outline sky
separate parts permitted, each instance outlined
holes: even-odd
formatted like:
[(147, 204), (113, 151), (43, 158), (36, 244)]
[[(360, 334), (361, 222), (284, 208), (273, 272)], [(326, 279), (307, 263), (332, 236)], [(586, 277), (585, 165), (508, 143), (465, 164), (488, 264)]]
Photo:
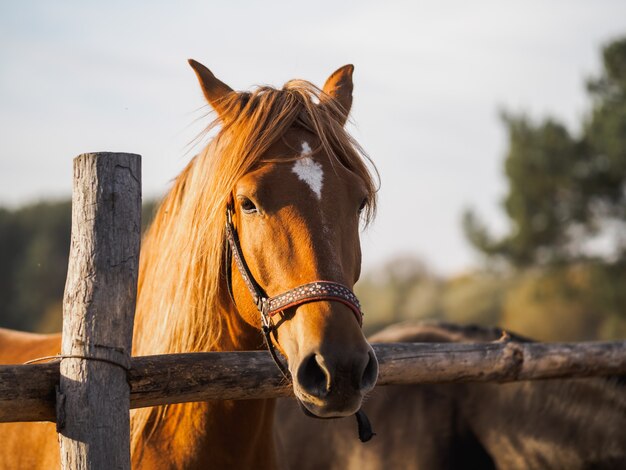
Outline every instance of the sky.
[(261, 84), (280, 86), (291, 78), (304, 78), (320, 86), (341, 64), (354, 63), (354, 102), (349, 129), (373, 159), (381, 176), (378, 217), (362, 236), (365, 270), (396, 256), (415, 256), (442, 275), (461, 273), (479, 264), (481, 259), (467, 243), (461, 230), (461, 216), (468, 207), (474, 208), (497, 233), (508, 228), (500, 206), (507, 189), (502, 167), (506, 148), (506, 132), (498, 117), (501, 110), (525, 113), (537, 121), (549, 115), (564, 121), (574, 133), (588, 109), (584, 81), (600, 71), (600, 47), (626, 33), (626, 2), (616, 0), (434, 1), (320, 1), (308, 4), (283, 1), (174, 2), (111, 0), (107, 2), (34, 1), (0, 3), (0, 205), (14, 207), (44, 199), (70, 196), (72, 157), (91, 151), (137, 152), (143, 156), (143, 197), (159, 196), (199, 148), (191, 143), (211, 118), (186, 58), (200, 60), (233, 89), (246, 90)]

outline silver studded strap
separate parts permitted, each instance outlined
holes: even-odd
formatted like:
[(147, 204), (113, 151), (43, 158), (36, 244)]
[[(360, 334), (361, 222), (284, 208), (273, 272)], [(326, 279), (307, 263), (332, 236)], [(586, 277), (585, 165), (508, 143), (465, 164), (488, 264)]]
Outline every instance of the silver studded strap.
[(288, 308), (310, 302), (319, 301), (335, 301), (340, 302), (349, 307), (353, 312), (360, 326), (362, 324), (362, 315), (360, 304), (356, 296), (350, 289), (343, 285), (332, 281), (315, 281), (310, 283), (302, 285), (283, 293), (268, 299), (268, 314), (270, 317)]

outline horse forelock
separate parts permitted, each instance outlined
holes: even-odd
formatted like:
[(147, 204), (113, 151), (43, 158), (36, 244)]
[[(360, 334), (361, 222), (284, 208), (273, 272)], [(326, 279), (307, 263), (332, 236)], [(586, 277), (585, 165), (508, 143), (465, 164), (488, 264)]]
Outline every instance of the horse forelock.
[[(361, 178), (367, 190), (368, 202), (365, 214), (366, 223), (375, 212), (377, 182), (368, 168), (371, 163), (366, 153), (344, 129), (339, 117), (342, 109), (308, 81), (295, 80), (289, 82), (280, 90), (269, 87), (260, 87), (251, 92), (232, 94), (225, 99), (218, 118), (208, 126), (208, 130), (219, 126), (219, 132), (200, 154), (193, 159), (175, 180), (171, 189), (164, 198), (144, 239), (141, 253), (134, 343), (134, 355), (140, 355), (219, 350), (224, 330), (223, 319), (229, 308), (224, 275), (225, 246), (224, 242), (225, 208), (237, 181), (261, 163), (269, 147), (295, 127), (305, 129), (315, 135), (332, 162), (344, 166)], [(148, 424), (158, 422), (160, 413), (147, 409), (135, 411), (133, 421), (133, 447)]]

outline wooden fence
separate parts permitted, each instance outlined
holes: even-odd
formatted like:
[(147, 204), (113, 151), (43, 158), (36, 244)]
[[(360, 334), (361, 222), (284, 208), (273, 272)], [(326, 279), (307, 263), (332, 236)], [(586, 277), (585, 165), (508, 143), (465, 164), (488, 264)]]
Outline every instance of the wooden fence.
[[(37, 364), (0, 366), (0, 422), (21, 421), (56, 421), (60, 437), (62, 469), (130, 468), (129, 408), (214, 399), (270, 398), (289, 395), (291, 390), (266, 352), (194, 353), (130, 358), (139, 257), (141, 200), (141, 160), (139, 155), (119, 153), (83, 154), (74, 160), (74, 174), (71, 248), (64, 303), (64, 327), (60, 361)], [(399, 343), (374, 345), (380, 366), (378, 385), (472, 381), (506, 381), (626, 374), (626, 341), (560, 344), (520, 343), (504, 340), (492, 343), (470, 344)]]

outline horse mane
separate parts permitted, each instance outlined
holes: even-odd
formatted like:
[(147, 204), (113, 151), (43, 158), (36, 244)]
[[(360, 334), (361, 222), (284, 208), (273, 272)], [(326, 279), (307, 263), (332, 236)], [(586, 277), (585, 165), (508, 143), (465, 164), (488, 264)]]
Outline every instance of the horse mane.
[[(293, 126), (305, 129), (318, 136), (322, 147), (333, 163), (342, 165), (361, 178), (367, 189), (368, 203), (363, 215), (367, 224), (375, 212), (377, 184), (368, 168), (371, 162), (365, 152), (343, 127), (342, 110), (329, 96), (307, 81), (291, 80), (281, 90), (267, 86), (259, 87), (251, 92), (229, 93), (220, 104), (220, 116), (209, 125), (206, 132), (219, 127), (219, 131), (202, 152), (195, 156), (176, 179), (171, 189), (164, 198), (144, 239), (141, 251), (133, 353), (139, 355), (208, 351), (218, 349), (224, 331), (223, 318), (230, 308), (225, 290), (225, 209), (236, 182), (262, 162), (262, 155)], [(157, 407), (134, 411), (133, 422), (133, 449), (149, 423), (154, 427), (164, 412), (156, 413)]]

